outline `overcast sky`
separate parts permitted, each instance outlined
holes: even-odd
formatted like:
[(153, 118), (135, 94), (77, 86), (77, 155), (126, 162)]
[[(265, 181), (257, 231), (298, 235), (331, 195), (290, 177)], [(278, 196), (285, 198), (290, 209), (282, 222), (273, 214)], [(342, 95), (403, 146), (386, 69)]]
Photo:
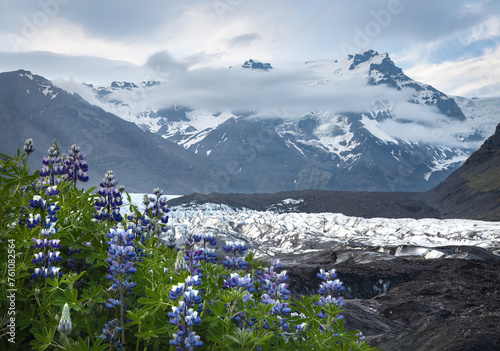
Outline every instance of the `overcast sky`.
[(239, 65), (250, 58), (272, 63), (276, 67), (287, 67), (303, 61), (330, 58), (343, 58), (346, 54), (366, 48), (389, 53), (391, 57), (410, 77), (432, 85), (448, 94), (467, 96), (500, 96), (500, 0), (275, 0), (271, 1), (255, 0), (149, 0), (145, 1), (119, 0), (0, 0), (0, 72), (22, 68), (45, 76), (50, 79), (67, 78), (101, 84), (115, 80), (141, 81), (154, 76), (157, 66), (174, 73), (187, 70), (224, 68), (233, 65)]

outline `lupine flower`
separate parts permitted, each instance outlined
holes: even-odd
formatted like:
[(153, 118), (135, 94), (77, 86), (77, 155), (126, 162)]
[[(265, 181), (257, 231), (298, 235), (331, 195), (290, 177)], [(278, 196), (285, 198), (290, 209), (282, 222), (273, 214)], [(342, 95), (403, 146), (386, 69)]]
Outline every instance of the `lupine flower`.
[(115, 187), (118, 183), (115, 179), (113, 172), (108, 170), (103, 180), (100, 184), (100, 188), (96, 193), (102, 197), (96, 200), (94, 208), (95, 208), (94, 218), (97, 220), (105, 220), (109, 223), (114, 222), (121, 222), (123, 219), (120, 213), (120, 207), (123, 203), (119, 189)]
[(63, 179), (58, 176), (64, 174), (64, 169), (62, 170), (60, 169), (61, 157), (59, 157), (60, 151), (59, 146), (55, 140), (53, 146), (51, 146), (47, 152), (48, 156), (43, 158), (42, 162), (43, 166), (38, 175), (42, 178), (42, 184), (48, 186), (52, 186), (58, 184)]
[(33, 140), (30, 138), (25, 141), (23, 149), (25, 153), (29, 156), (34, 150), (34, 147)]
[(55, 267), (51, 266), (47, 268), (35, 268), (33, 273), (32, 276), (35, 280), (43, 276), (45, 278), (50, 278), (61, 277), (63, 272), (59, 272), (60, 268), (61, 267)]
[(245, 255), (248, 248), (244, 242), (238, 241), (239, 242), (226, 241), (226, 244), (222, 246), (223, 250), (227, 252), (232, 254), (232, 256), (226, 256), (222, 262), (223, 266), (227, 268), (238, 269), (245, 269), (248, 264), (244, 257), (237, 257), (236, 254)]
[[(279, 260), (274, 260), (271, 266), (267, 268), (257, 276), (261, 283), (261, 288), (265, 291), (260, 298), (262, 302), (268, 305), (272, 305), (271, 314), (276, 315), (280, 320), (280, 328), (285, 331), (288, 331), (289, 325), (284, 317), (285, 316), (291, 313), (291, 309), (288, 303), (282, 302), (289, 299), (291, 293), (288, 289), (288, 285), (285, 283), (289, 278), (286, 271), (276, 272), (276, 269), (280, 269), (281, 265)], [(266, 322), (263, 327), (268, 330), (270, 327), (266, 320)]]
[(209, 243), (209, 244), (214, 246), (217, 245), (216, 236), (212, 233), (203, 233), (205, 234), (197, 235), (193, 235), (194, 240), (195, 242), (199, 242), (203, 239), (204, 243)]
[(106, 323), (102, 331), (104, 333), (100, 335), (100, 338), (104, 339), (105, 343), (107, 341), (112, 345), (119, 351), (123, 351), (125, 347), (121, 344), (119, 335), (123, 332), (123, 330), (120, 326), (118, 320), (115, 319)]
[(339, 292), (344, 290), (342, 283), (341, 281), (337, 279), (333, 281), (329, 280), (322, 282), (318, 291), (319, 294), (324, 295), (330, 292), (338, 291)]
[[(317, 305), (322, 306), (334, 304), (342, 308), (344, 305), (343, 298), (339, 297), (335, 298), (334, 295), (344, 290), (342, 283), (339, 279), (331, 280), (336, 277), (335, 270), (325, 271), (322, 268), (317, 275), (317, 277), (323, 280), (317, 292), (322, 295), (319, 302), (317, 302)], [(321, 310), (317, 317), (325, 318), (326, 314), (324, 310)], [(334, 319), (343, 319), (343, 315), (339, 314)]]
[(171, 249), (173, 249), (177, 246), (175, 234), (172, 230), (164, 240), (165, 241), (165, 245)]
[(179, 325), (179, 331), (173, 334), (173, 338), (168, 342), (173, 346), (177, 346), (177, 349), (183, 350), (182, 345), (188, 350), (192, 350), (192, 347), (202, 347), (203, 343), (198, 335), (193, 331), (188, 331), (187, 336), (184, 329), (184, 325)]
[(193, 286), (195, 287), (201, 285), (201, 281), (197, 275), (193, 276), (188, 276), (185, 281), (186, 285), (189, 286)]
[(230, 274), (230, 277), (223, 282), (223, 289), (232, 288), (243, 288), (248, 291), (250, 292), (254, 292), (255, 288), (253, 284), (253, 277), (252, 279), (249, 273), (242, 277), (241, 278), (239, 274), (235, 272), (235, 273)]
[[(32, 277), (35, 279), (42, 277), (48, 278), (61, 277), (63, 272), (59, 272), (60, 268), (53, 267), (53, 265), (63, 260), (59, 251), (53, 251), (61, 248), (62, 246), (59, 239), (50, 239), (57, 231), (56, 225), (57, 219), (56, 214), (60, 207), (52, 203), (47, 203), (40, 195), (35, 195), (30, 201), (30, 208), (45, 211), (45, 217), (43, 221), (40, 213), (30, 213), (23, 224), (32, 229), (38, 228), (39, 234), (43, 237), (32, 238), (33, 248), (40, 251), (34, 253), (33, 264), (39, 265), (43, 268), (38, 267), (33, 270)], [(50, 186), (46, 189), (53, 192), (55, 187)]]
[(26, 226), (31, 229), (36, 227), (41, 221), (41, 217), (40, 214), (36, 214), (34, 215), (30, 213), (26, 221)]
[(140, 220), (144, 230), (149, 235), (155, 234), (159, 236), (163, 233), (166, 233), (169, 229), (165, 226), (168, 222), (169, 218), (168, 214), (170, 211), (167, 206), (165, 197), (162, 197), (163, 191), (158, 188), (157, 187), (154, 191), (155, 196), (144, 195), (143, 202), (146, 208)]
[(174, 268), (177, 273), (188, 270), (189, 268), (185, 260), (183, 255), (177, 255), (176, 261), (174, 265)]
[(33, 208), (40, 208), (45, 209), (46, 205), (46, 203), (44, 199), (40, 196), (39, 195), (35, 195), (30, 201), (30, 207)]
[(74, 144), (70, 149), (67, 156), (64, 161), (65, 170), (66, 170), (65, 178), (75, 184), (78, 179), (82, 182), (87, 182), (89, 178), (87, 174), (88, 166), (86, 163), (84, 154), (80, 152), (79, 148)]
[(195, 311), (193, 307), (198, 304), (202, 310), (202, 298), (198, 295), (198, 291), (193, 288), (198, 285), (199, 277), (197, 276), (190, 276), (186, 278), (185, 283), (179, 283), (175, 286), (173, 286), (169, 294), (169, 299), (174, 300), (179, 299), (179, 306), (172, 306), (172, 311), (168, 312), (169, 322), (172, 324), (177, 325), (179, 330), (173, 335), (173, 339), (169, 341), (170, 345), (177, 346), (177, 349), (182, 349), (182, 346), (191, 351), (192, 347), (199, 347), (203, 346), (203, 343), (193, 330), (193, 326), (200, 324), (201, 320), (197, 311)]
[[(131, 281), (131, 275), (137, 272), (134, 261), (133, 261), (136, 255), (134, 242), (135, 234), (130, 230), (111, 228), (110, 232), (106, 233), (106, 237), (111, 240), (107, 241), (108, 247), (108, 256), (105, 261), (109, 264), (108, 275), (105, 277), (112, 282), (111, 286), (111, 290), (119, 290), (124, 289), (128, 291), (136, 286), (136, 283)], [(114, 300), (106, 302), (106, 308), (112, 308), (120, 305)]]
[(57, 328), (60, 333), (66, 336), (71, 332), (72, 328), (69, 305), (66, 302), (63, 308), (62, 315), (59, 324)]
[(47, 188), (45, 194), (48, 197), (50, 197), (58, 195), (60, 192), (61, 191), (57, 189), (57, 185), (54, 185)]
[(317, 277), (323, 280), (331, 280), (337, 277), (337, 275), (335, 269), (331, 269), (330, 271), (325, 271), (324, 269), (320, 269), (320, 271), (321, 272), (317, 273)]
[(120, 302), (121, 301), (110, 298), (110, 300), (109, 298), (105, 304), (105, 307), (109, 309), (113, 309), (115, 307), (120, 306)]
[(243, 254), (248, 250), (248, 248), (245, 243), (241, 241), (235, 242), (230, 241), (226, 241), (226, 244), (222, 246), (223, 250), (229, 253), (236, 252)]

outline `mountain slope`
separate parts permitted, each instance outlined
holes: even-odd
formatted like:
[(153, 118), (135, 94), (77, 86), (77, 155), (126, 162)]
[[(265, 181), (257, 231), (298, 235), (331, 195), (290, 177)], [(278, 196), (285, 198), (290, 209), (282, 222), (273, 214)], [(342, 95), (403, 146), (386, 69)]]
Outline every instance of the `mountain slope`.
[(29, 158), (32, 169), (41, 169), (41, 159), (55, 138), (58, 142), (62, 152), (66, 152), (73, 143), (77, 144), (86, 155), (89, 166), (90, 186), (97, 186), (107, 170), (112, 169), (121, 185), (125, 185), (127, 191), (138, 192), (147, 192), (159, 186), (169, 193), (189, 193), (195, 191), (203, 192), (208, 188), (212, 188), (217, 184), (215, 177), (209, 177), (213, 169), (216, 174), (216, 169), (213, 163), (205, 158), (196, 155), (169, 141), (141, 130), (137, 126), (88, 103), (79, 96), (70, 94), (65, 91), (53, 86), (51, 82), (39, 76), (21, 70), (16, 72), (0, 73), (0, 153), (13, 154), (17, 148), (21, 148), (26, 138), (33, 138), (36, 152)]
[(454, 218), (458, 217), (485, 220), (500, 220), (500, 124), (499, 124), (494, 135), (487, 139), (481, 147), (469, 157), (465, 163), (456, 171), (435, 188), (428, 192), (428, 198), (427, 203), (437, 208), (448, 218)]

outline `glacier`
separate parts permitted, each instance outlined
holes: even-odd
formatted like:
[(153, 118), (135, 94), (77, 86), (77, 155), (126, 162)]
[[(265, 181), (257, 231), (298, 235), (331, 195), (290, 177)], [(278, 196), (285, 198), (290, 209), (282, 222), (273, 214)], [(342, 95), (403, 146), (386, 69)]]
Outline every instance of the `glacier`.
[[(379, 252), (381, 256), (388, 255), (394, 257), (415, 256), (427, 259), (446, 257), (465, 258), (466, 254), (459, 248), (472, 246), (487, 250), (496, 255), (500, 255), (500, 223), (483, 221), (460, 219), (420, 219), (402, 218), (398, 219), (384, 218), (366, 218), (347, 216), (340, 213), (278, 213), (274, 211), (259, 211), (247, 209), (237, 209), (221, 204), (206, 203), (201, 205), (189, 204), (171, 207), (169, 227), (175, 233), (179, 244), (183, 242), (182, 235), (187, 232), (203, 233), (210, 232), (217, 234), (219, 245), (226, 240), (240, 240), (245, 242), (257, 257), (265, 258), (316, 252), (327, 250), (367, 250)], [(133, 204), (144, 210), (142, 202), (144, 194), (130, 194)], [(123, 210), (127, 212), (128, 204), (124, 204)], [(170, 199), (180, 196), (166, 196)]]

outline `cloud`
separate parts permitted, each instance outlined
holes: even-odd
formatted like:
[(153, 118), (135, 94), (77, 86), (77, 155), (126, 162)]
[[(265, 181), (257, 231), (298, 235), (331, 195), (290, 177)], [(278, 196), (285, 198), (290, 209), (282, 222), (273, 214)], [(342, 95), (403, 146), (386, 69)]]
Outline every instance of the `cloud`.
[[(145, 103), (152, 108), (160, 108), (173, 105), (178, 105), (215, 112), (253, 110), (255, 115), (265, 117), (279, 117), (280, 112), (292, 116), (299, 116), (310, 112), (325, 110), (339, 113), (347, 111), (352, 112), (364, 112), (372, 110), (374, 101), (408, 98), (406, 94), (384, 86), (367, 86), (365, 77), (354, 78), (340, 83), (330, 83), (324, 84), (315, 71), (304, 64), (289, 69), (278, 68), (268, 71), (245, 69), (238, 65), (228, 68), (192, 68), (199, 62), (195, 60), (176, 59), (167, 52), (160, 52), (149, 58), (144, 68), (151, 73), (150, 79), (164, 81), (165, 83), (151, 90)], [(115, 92), (107, 98), (126, 100), (125, 92)]]
[[(290, 61), (297, 62), (325, 58), (343, 58), (346, 45), (356, 51), (361, 46), (390, 54), (405, 69), (414, 67), (422, 72), (444, 63), (482, 57), (484, 63), (474, 68), (479, 76), (489, 75), (487, 47), (497, 48), (500, 32), (500, 3), (496, 0), (360, 0), (353, 2), (337, 0), (314, 0), (237, 1), (229, 0), (208, 1), (202, 0), (178, 1), (152, 0), (140, 3), (133, 0), (81, 1), (42, 0), (38, 1), (11, 1), (0, 10), (0, 52), (49, 51), (63, 55), (95, 56), (117, 61), (126, 61), (155, 70), (153, 53), (166, 52), (176, 57), (185, 57), (178, 66), (165, 66), (171, 75), (182, 74), (184, 69), (189, 70), (211, 67), (225, 68), (252, 58), (271, 63)], [(458, 76), (438, 70), (436, 75), (426, 75), (425, 83), (446, 87), (451, 86), (452, 92), (471, 90), (458, 87), (471, 85)], [(17, 47), (9, 40), (14, 34), (23, 40)], [(441, 84), (442, 78), (456, 79), (454, 83)], [(61, 4), (51, 10), (45, 4)], [(90, 74), (84, 80), (89, 81), (98, 74)], [(82, 76), (77, 68), (72, 75)], [(35, 31), (25, 32), (30, 25)], [(499, 82), (494, 75), (491, 80)]]
[(411, 68), (405, 71), (409, 76), (421, 82), (430, 83), (436, 88), (449, 94), (470, 97), (496, 97), (500, 96), (500, 45), (493, 50), (487, 51), (481, 57), (452, 61), (447, 61), (437, 64), (422, 63)]
[(260, 36), (258, 33), (254, 32), (255, 33), (250, 33), (237, 36), (229, 40), (228, 45), (229, 43), (229, 47), (234, 48), (242, 47), (250, 45), (251, 43), (260, 38)]
[(142, 81), (146, 74), (142, 67), (133, 64), (129, 62), (105, 59), (97, 57), (61, 55), (49, 52), (30, 52), (10, 53), (0, 52), (0, 72), (15, 71), (21, 69), (32, 71), (33, 74), (41, 75), (50, 80), (54, 80), (58, 78), (71, 79), (81, 82), (97, 84), (108, 84), (113, 81)]

